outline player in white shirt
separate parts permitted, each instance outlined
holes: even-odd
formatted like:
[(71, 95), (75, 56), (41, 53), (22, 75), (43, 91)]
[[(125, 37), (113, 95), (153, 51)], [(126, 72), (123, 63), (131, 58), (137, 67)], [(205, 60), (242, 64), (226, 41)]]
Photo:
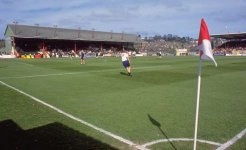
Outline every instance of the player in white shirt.
[(128, 76), (132, 76), (131, 73), (131, 69), (129, 56), (128, 52), (123, 50), (123, 52), (121, 54), (122, 63), (127, 72)]

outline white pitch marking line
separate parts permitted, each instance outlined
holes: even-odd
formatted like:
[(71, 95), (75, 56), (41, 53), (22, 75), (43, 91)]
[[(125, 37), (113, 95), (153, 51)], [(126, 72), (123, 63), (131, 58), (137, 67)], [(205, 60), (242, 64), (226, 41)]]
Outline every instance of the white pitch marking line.
[[(146, 148), (145, 147), (153, 145), (159, 143), (164, 142), (168, 142), (172, 141), (170, 142), (175, 141), (194, 141), (194, 139), (184, 138), (172, 138), (168, 139), (162, 139), (146, 143), (140, 146), (142, 147)], [(211, 141), (201, 140), (198, 139), (197, 141), (201, 143), (206, 143), (212, 145), (220, 146), (223, 144)]]
[[(71, 75), (79, 74), (94, 73), (98, 73), (107, 71), (111, 71), (120, 70), (118, 69), (108, 69), (104, 70), (95, 71), (79, 72), (72, 72), (64, 73), (50, 74), (36, 75), (28, 76), (24, 76), (8, 77), (0, 77), (0, 79), (15, 79), (30, 78), (40, 77), (55, 76)], [(169, 65), (164, 65), (166, 66), (159, 66), (143, 67), (137, 67), (133, 68), (134, 70), (143, 69), (150, 69), (162, 67), (169, 67)]]
[[(123, 138), (110, 132), (96, 126), (78, 118), (73, 116), (73, 115), (67, 113), (58, 108), (47, 103), (41, 100), (22, 91), (16, 88), (1, 81), (0, 82), (0, 83), (22, 94), (44, 105), (58, 112), (59, 113), (64, 115), (87, 126), (92, 128), (109, 136), (113, 137), (113, 138), (118, 140), (131, 146), (133, 146), (138, 149), (141, 150), (149, 150), (145, 147), (150, 146), (161, 142), (178, 141), (192, 141), (195, 139), (183, 138), (179, 138), (163, 139), (150, 142), (142, 145), (138, 145), (131, 141)], [(243, 137), (246, 133), (246, 128), (230, 140), (223, 144), (211, 141), (201, 140), (197, 140), (198, 142), (211, 144), (212, 145), (221, 146), (215, 150), (224, 150), (233, 144), (238, 140)]]
[(225, 143), (221, 145), (221, 146), (216, 149), (217, 150), (224, 150), (232, 145), (238, 140), (242, 138), (246, 133), (246, 128), (243, 130), (231, 139)]
[(0, 79), (15, 79), (28, 78), (43, 77), (51, 76), (55, 76), (70, 75), (76, 74), (80, 74), (83, 72), (75, 72), (71, 73), (64, 73), (50, 74), (37, 75), (29, 76), (24, 76), (10, 77), (1, 77)]
[(133, 142), (110, 132), (96, 126), (74, 116), (70, 114), (65, 112), (60, 109), (45, 102), (20, 90), (12, 86), (1, 81), (0, 82), (0, 83), (20, 93), (46, 106), (56, 111), (61, 114), (65, 115), (65, 116), (81, 123), (98, 131), (107, 135), (124, 143), (139, 149), (142, 150), (147, 150), (146, 148), (142, 148), (141, 146), (136, 144)]

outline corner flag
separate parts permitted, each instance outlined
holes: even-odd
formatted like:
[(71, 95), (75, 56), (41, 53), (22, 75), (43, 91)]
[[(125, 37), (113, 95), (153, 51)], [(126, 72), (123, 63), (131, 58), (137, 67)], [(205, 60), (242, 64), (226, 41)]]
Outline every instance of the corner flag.
[(200, 94), (201, 80), (202, 61), (201, 60), (203, 59), (208, 60), (212, 60), (217, 68), (217, 64), (213, 57), (212, 50), (211, 46), (210, 37), (207, 26), (204, 19), (202, 19), (201, 22), (200, 31), (199, 35), (198, 48), (200, 52), (200, 58), (199, 60), (198, 75), (197, 92), (196, 107), (195, 123), (194, 136), (194, 141), (193, 150), (196, 150), (197, 136), (198, 121), (199, 111)]
[(214, 58), (213, 57), (211, 45), (209, 32), (205, 21), (203, 18), (201, 21), (200, 31), (199, 35), (198, 48), (200, 52), (200, 58), (203, 59), (208, 60), (212, 60), (217, 68), (217, 64)]

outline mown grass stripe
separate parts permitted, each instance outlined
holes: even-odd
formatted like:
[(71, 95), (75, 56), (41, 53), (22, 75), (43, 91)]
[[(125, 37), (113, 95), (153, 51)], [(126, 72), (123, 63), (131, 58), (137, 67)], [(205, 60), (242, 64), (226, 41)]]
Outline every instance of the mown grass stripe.
[(103, 129), (96, 126), (85, 121), (70, 114), (65, 112), (62, 110), (41, 100), (33, 96), (18, 89), (10, 85), (5, 83), (5, 82), (0, 81), (0, 83), (20, 93), (46, 106), (67, 117), (76, 121), (80, 122), (80, 123), (92, 128), (113, 138), (118, 140), (124, 143), (130, 145), (128, 146), (133, 146), (139, 149), (143, 150), (145, 149), (138, 147), (140, 146), (131, 141), (117, 135)]
[[(30, 78), (43, 77), (52, 76), (56, 76), (71, 75), (81, 74), (92, 73), (96, 73), (105, 72), (112, 71), (121, 70), (121, 68), (119, 69), (109, 69), (93, 71), (88, 71), (84, 72), (86, 71), (80, 72), (70, 72), (64, 73), (50, 74), (34, 75), (27, 76), (23, 76), (7, 77), (0, 77), (0, 79), (15, 79)], [(151, 69), (167, 67), (169, 66), (167, 65), (163, 66), (158, 66), (142, 67), (135, 67), (134, 70), (143, 69), (143, 70), (146, 69)]]

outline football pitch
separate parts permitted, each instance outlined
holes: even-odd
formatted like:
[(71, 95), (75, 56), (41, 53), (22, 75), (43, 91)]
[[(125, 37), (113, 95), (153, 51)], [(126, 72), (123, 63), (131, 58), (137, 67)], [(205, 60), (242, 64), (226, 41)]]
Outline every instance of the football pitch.
[[(31, 59), (0, 59), (0, 125), (1, 149), (130, 149), (149, 149), (192, 150), (193, 145), (196, 99), (197, 83), (198, 57), (143, 57), (131, 58), (132, 70), (132, 77), (126, 75), (119, 57), (106, 57), (102, 58), (86, 58), (86, 64), (81, 65), (79, 58)], [(216, 68), (212, 62), (203, 61), (202, 67), (201, 88), (197, 150), (212, 150), (217, 148), (235, 150), (246, 149), (246, 57), (215, 57), (218, 67)]]

